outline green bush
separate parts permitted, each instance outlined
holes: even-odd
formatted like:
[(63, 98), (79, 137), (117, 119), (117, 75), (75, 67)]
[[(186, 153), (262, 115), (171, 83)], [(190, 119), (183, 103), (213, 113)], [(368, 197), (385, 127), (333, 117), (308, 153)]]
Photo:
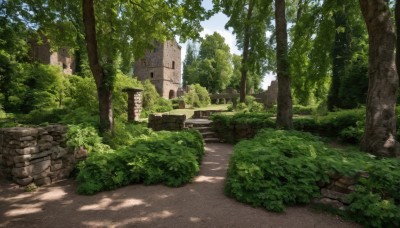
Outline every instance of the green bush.
[(311, 115), (315, 112), (316, 108), (317, 107), (310, 106), (294, 105), (293, 106), (293, 114), (304, 115)]
[(79, 172), (77, 179), (79, 185), (77, 191), (82, 194), (92, 194), (104, 190), (109, 190), (132, 183), (137, 183), (142, 182), (146, 184), (151, 184), (162, 183), (166, 185), (175, 187), (180, 186), (191, 181), (194, 176), (198, 173), (200, 161), (204, 153), (204, 146), (201, 137), (198, 132), (192, 131), (184, 131), (180, 132), (163, 132), (155, 133), (150, 137), (146, 137), (136, 140), (133, 145), (124, 149), (116, 151), (111, 150), (104, 152), (93, 153), (83, 162), (78, 166)]
[(160, 96), (157, 91), (154, 85), (148, 80), (147, 80), (143, 82), (144, 91), (143, 92), (143, 106), (142, 117), (147, 117), (148, 115), (149, 114), (154, 113), (167, 112), (172, 110), (173, 108), (172, 103), (171, 101), (161, 97)]
[[(229, 165), (227, 181), (225, 187), (225, 192), (239, 201), (262, 207), (274, 211), (283, 211), (286, 205), (309, 203), (311, 199), (319, 196), (320, 184), (329, 185), (331, 175), (335, 173), (341, 175), (351, 177), (359, 177), (355, 187), (355, 191), (348, 196), (349, 206), (346, 215), (366, 226), (377, 227), (398, 227), (400, 223), (400, 169), (400, 161), (396, 159), (377, 159), (367, 154), (356, 151), (334, 149), (327, 146), (317, 137), (310, 134), (293, 131), (275, 131), (271, 129), (263, 129), (253, 140), (244, 140), (236, 145)], [(368, 176), (359, 175), (360, 172), (367, 172)]]
[(109, 150), (109, 146), (102, 143), (102, 139), (99, 135), (97, 130), (92, 126), (86, 126), (82, 124), (80, 125), (69, 125), (68, 127), (67, 138), (67, 145), (69, 148), (74, 150), (80, 147), (82, 147), (86, 149), (89, 153), (93, 151), (97, 151), (96, 152), (100, 151)]
[(192, 105), (192, 107), (204, 107), (212, 103), (208, 93), (207, 89), (198, 84), (194, 84), (189, 86), (189, 91), (184, 97), (186, 104)]
[(268, 113), (262, 112), (257, 113), (237, 113), (231, 116), (227, 115), (219, 114), (212, 115), (210, 119), (213, 121), (214, 130), (218, 134), (220, 138), (232, 143), (236, 142), (242, 138), (239, 134), (243, 128), (246, 128), (246, 132), (251, 134), (245, 136), (250, 137), (255, 135), (260, 129), (265, 128), (271, 128), (275, 127), (275, 121), (271, 119), (272, 115)]
[(108, 133), (104, 136), (104, 140), (111, 148), (116, 149), (121, 149), (130, 146), (135, 143), (135, 141), (143, 137), (151, 135), (153, 133), (152, 130), (147, 127), (145, 123), (127, 123), (118, 119), (116, 119), (114, 123), (114, 131), (112, 135)]

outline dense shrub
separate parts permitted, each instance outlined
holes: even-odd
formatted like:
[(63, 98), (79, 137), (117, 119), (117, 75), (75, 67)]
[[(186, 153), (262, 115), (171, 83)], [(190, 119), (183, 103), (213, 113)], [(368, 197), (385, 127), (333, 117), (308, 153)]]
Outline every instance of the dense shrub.
[(109, 146), (102, 143), (102, 139), (99, 135), (97, 130), (92, 126), (87, 126), (80, 124), (82, 125), (69, 125), (68, 127), (67, 138), (67, 145), (69, 148), (74, 150), (81, 147), (87, 150), (89, 153), (93, 151), (100, 151), (109, 150)]
[(304, 115), (311, 115), (315, 112), (316, 108), (317, 107), (311, 106), (294, 105), (293, 106), (293, 114)]
[(191, 105), (193, 107), (204, 107), (210, 104), (211, 102), (207, 89), (198, 84), (194, 84), (189, 86), (189, 91), (185, 96), (184, 98), (186, 103), (187, 104)]
[(237, 113), (231, 116), (229, 115), (218, 114), (211, 116), (211, 120), (213, 120), (214, 129), (220, 137), (226, 141), (231, 142), (235, 142), (243, 138), (237, 133), (242, 132), (244, 128), (247, 132), (246, 137), (253, 137), (260, 129), (265, 128), (271, 128), (275, 127), (275, 121), (271, 119), (272, 115), (268, 113)]
[(117, 119), (114, 124), (114, 131), (112, 135), (107, 133), (104, 137), (105, 141), (111, 148), (116, 149), (121, 149), (125, 147), (129, 146), (135, 143), (135, 141), (143, 137), (148, 136), (152, 134), (152, 130), (148, 128), (146, 123), (127, 123), (118, 119)]
[(147, 80), (143, 82), (144, 91), (143, 92), (143, 106), (142, 117), (147, 117), (148, 115), (149, 114), (154, 113), (167, 112), (172, 110), (173, 109), (172, 104), (172, 102), (164, 98), (160, 97), (154, 85), (148, 80)]
[(379, 160), (367, 154), (356, 151), (345, 151), (331, 148), (327, 146), (317, 137), (310, 134), (293, 131), (276, 131), (269, 129), (261, 130), (254, 139), (242, 141), (236, 145), (229, 165), (228, 174), (225, 190), (227, 194), (241, 201), (273, 211), (283, 211), (285, 205), (307, 203), (315, 197), (319, 196), (319, 184), (329, 184), (329, 175), (335, 173), (346, 176), (355, 177), (361, 171), (369, 173), (369, 177), (360, 177), (355, 187), (356, 191), (348, 196), (349, 206), (347, 215), (366, 226), (381, 227), (398, 227), (400, 223), (400, 169), (400, 161), (395, 159), (385, 159)]
[(204, 153), (203, 142), (198, 132), (192, 131), (184, 131), (180, 132), (163, 132), (155, 133), (151, 137), (147, 137), (139, 139), (131, 146), (121, 150), (116, 151), (96, 152), (91, 154), (86, 161), (82, 162), (79, 166), (79, 173), (77, 178), (79, 185), (77, 191), (82, 194), (92, 194), (104, 190), (109, 190), (132, 183), (137, 183), (142, 182), (146, 184), (151, 184), (162, 183), (166, 185), (175, 187), (180, 186), (191, 181), (198, 171), (201, 158)]

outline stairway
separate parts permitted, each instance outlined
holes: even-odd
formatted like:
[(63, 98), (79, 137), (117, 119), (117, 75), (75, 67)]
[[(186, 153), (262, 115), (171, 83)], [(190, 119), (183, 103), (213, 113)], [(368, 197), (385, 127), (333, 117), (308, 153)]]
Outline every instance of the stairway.
[(201, 136), (202, 135), (205, 142), (206, 143), (218, 143), (222, 142), (222, 140), (218, 138), (217, 134), (213, 131), (212, 126), (212, 122), (211, 120), (201, 119), (188, 119), (187, 121), (186, 119), (185, 126), (187, 128), (194, 129), (200, 132)]

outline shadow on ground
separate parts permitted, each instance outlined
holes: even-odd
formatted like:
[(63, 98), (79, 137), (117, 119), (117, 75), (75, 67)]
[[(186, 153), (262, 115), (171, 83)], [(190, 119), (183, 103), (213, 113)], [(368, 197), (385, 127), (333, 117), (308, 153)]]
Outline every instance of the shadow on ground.
[(100, 193), (93, 196), (83, 196), (75, 193), (76, 185), (73, 180), (67, 180), (40, 189), (36, 192), (27, 193), (10, 182), (0, 182), (0, 227), (123, 227), (215, 227), (359, 227), (355, 224), (343, 221), (335, 216), (323, 213), (316, 213), (305, 207), (290, 207), (283, 214), (271, 213), (259, 208), (253, 208), (226, 197), (223, 193), (223, 185), (228, 163), (232, 149), (231, 145), (215, 143), (206, 145), (207, 154), (203, 159), (201, 171), (192, 183), (179, 188), (171, 188), (159, 185), (152, 186), (132, 185), (113, 191)]

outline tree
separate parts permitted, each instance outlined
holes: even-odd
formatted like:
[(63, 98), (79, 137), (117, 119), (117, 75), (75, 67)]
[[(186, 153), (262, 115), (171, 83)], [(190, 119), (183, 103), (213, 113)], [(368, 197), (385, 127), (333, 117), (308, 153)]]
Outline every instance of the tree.
[(366, 107), (366, 124), (364, 133), (360, 145), (362, 150), (383, 156), (395, 156), (396, 142), (395, 138), (396, 132), (396, 117), (395, 112), (398, 84), (398, 77), (395, 64), (395, 51), (396, 37), (393, 28), (392, 20), (388, 0), (359, 0), (360, 7), (367, 27), (369, 38), (369, 67), (368, 71), (369, 83)]
[(291, 81), (289, 73), (288, 50), (287, 34), (286, 13), (285, 0), (275, 0), (275, 11), (276, 33), (276, 41), (277, 45), (276, 49), (277, 69), (278, 86), (277, 117), (276, 123), (278, 128), (288, 129), (292, 129), (292, 105), (291, 86)]
[(267, 29), (270, 24), (272, 7), (271, 9), (271, 1), (259, 0), (218, 0), (216, 3), (216, 9), (222, 8), (222, 12), (230, 18), (225, 28), (233, 28), (233, 32), (236, 34), (237, 42), (242, 51), (241, 75), (240, 86), (240, 102), (244, 102), (245, 100), (247, 84), (247, 78), (250, 71), (261, 77), (265, 72), (265, 66), (268, 59), (267, 53), (271, 47), (267, 45)]
[(192, 83), (189, 83), (190, 77), (190, 66), (197, 60), (197, 56), (196, 43), (192, 43), (190, 41), (187, 45), (186, 54), (185, 59), (183, 63), (183, 70), (182, 74), (183, 88)]
[(212, 93), (219, 92), (223, 90), (228, 86), (232, 72), (231, 54), (229, 46), (225, 42), (225, 40), (219, 33), (215, 32), (211, 35), (206, 35), (204, 39), (201, 41), (199, 51), (198, 57), (190, 65), (186, 65), (187, 69), (187, 75), (186, 79), (188, 84), (193, 84), (198, 83), (202, 86), (207, 88), (208, 91)]
[[(51, 36), (51, 41), (55, 41), (53, 45), (61, 42), (75, 44), (77, 35), (84, 34), (90, 68), (96, 83), (99, 103), (100, 130), (104, 133), (113, 129), (112, 97), (113, 86), (117, 69), (117, 60), (119, 56), (123, 56), (127, 53), (138, 59), (143, 55), (145, 50), (153, 46), (156, 41), (164, 41), (171, 38), (176, 34), (180, 34), (182, 40), (192, 37), (198, 37), (198, 32), (201, 28), (200, 21), (210, 15), (201, 6), (201, 0), (189, 0), (181, 1), (171, 0), (165, 1), (159, 0), (139, 1), (141, 0), (119, 1), (67, 0), (44, 0), (32, 1), (17, 0), (8, 2), (8, 7), (12, 12), (8, 14), (13, 16), (13, 20), (25, 20), (27, 25), (41, 29), (46, 36)], [(76, 21), (83, 21), (83, 28), (75, 24)], [(81, 4), (82, 8), (76, 6)]]

